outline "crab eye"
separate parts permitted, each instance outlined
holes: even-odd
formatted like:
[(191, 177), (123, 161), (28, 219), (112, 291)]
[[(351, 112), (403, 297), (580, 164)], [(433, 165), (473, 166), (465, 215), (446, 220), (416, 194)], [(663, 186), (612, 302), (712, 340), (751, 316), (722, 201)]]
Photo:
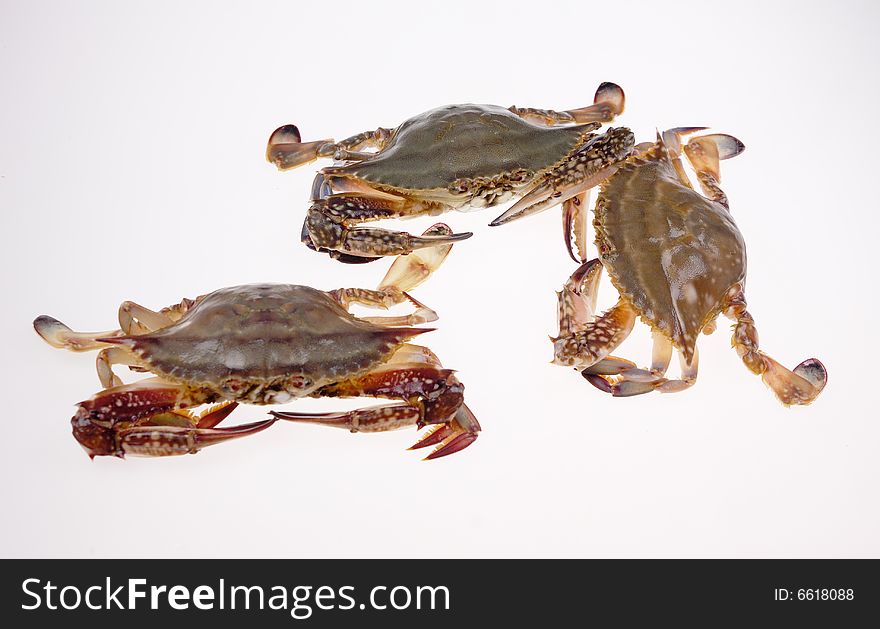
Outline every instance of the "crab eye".
[(235, 394), (239, 392), (244, 388), (245, 384), (242, 380), (235, 378), (231, 378), (224, 381), (223, 388), (232, 393)]
[(302, 389), (308, 387), (311, 383), (309, 379), (300, 375), (296, 375), (291, 377), (288, 381), (290, 387), (296, 389)]

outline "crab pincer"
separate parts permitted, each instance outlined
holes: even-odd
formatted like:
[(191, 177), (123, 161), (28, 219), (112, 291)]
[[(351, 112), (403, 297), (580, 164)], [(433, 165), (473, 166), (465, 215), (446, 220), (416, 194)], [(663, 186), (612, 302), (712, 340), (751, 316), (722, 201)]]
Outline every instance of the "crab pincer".
[(368, 396), (401, 400), (405, 402), (377, 406), (338, 413), (308, 413), (272, 411), (273, 417), (286, 420), (342, 428), (351, 432), (381, 432), (414, 426), (419, 428), (430, 426), (436, 427), (410, 449), (417, 449), (434, 445), (438, 446), (425, 460), (434, 459), (461, 451), (475, 441), (480, 430), (480, 425), (471, 411), (464, 405), (463, 387), (452, 371), (441, 367), (430, 352), (421, 355), (429, 357), (426, 362), (409, 362), (415, 357), (410, 349), (402, 359), (407, 361), (345, 382), (329, 386), (320, 391), (320, 395), (326, 397), (353, 397)]
[(463, 403), (456, 412), (452, 420), (435, 427), (415, 444), (409, 448), (413, 450), (433, 446), (437, 446), (425, 459), (431, 460), (459, 452), (472, 444), (477, 438), (481, 429), (479, 422), (467, 405)]

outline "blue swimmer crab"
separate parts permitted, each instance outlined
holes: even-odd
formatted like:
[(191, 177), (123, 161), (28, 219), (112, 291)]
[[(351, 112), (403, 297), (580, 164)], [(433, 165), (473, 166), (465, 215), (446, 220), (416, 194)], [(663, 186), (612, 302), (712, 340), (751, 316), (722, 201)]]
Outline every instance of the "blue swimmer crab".
[[(790, 371), (759, 349), (757, 329), (745, 301), (746, 246), (729, 210), (728, 198), (720, 187), (720, 161), (742, 153), (744, 145), (731, 135), (715, 134), (693, 138), (682, 148), (680, 137), (704, 128), (677, 128), (665, 132), (653, 143), (639, 144), (603, 183), (593, 214), (599, 258), (586, 262), (574, 272), (559, 295), (559, 335), (553, 340), (555, 364), (575, 367), (595, 386), (616, 396), (632, 396), (652, 391), (675, 392), (691, 387), (696, 380), (698, 363), (697, 336), (713, 333), (719, 313), (734, 320), (732, 344), (748, 369), (760, 376), (784, 405), (807, 405), (819, 395), (827, 381), (827, 371), (818, 359), (809, 358)], [(638, 369), (634, 363), (609, 355), (629, 334), (638, 316), (652, 328), (654, 345), (651, 369)], [(596, 317), (596, 298), (601, 272), (604, 267), (620, 296), (616, 306)], [(586, 226), (579, 207), (573, 211), (574, 239), (583, 252)], [(693, 190), (681, 160), (682, 150), (695, 170), (704, 196)], [(680, 352), (681, 379), (665, 378), (674, 347)]]
[[(80, 404), (72, 421), (73, 435), (91, 457), (109, 455), (167, 456), (194, 453), (207, 446), (258, 433), (281, 419), (340, 427), (355, 432), (379, 432), (410, 426), (435, 427), (412, 448), (436, 445), (428, 460), (462, 451), (476, 439), (481, 426), (464, 403), (463, 386), (451, 370), (444, 368), (431, 350), (408, 341), (432, 329), (409, 326), (436, 320), (436, 314), (406, 293), (424, 280), (447, 256), (450, 244), (424, 250), (395, 262), (377, 290), (343, 288), (327, 292), (305, 286), (282, 284), (257, 284), (229, 287), (156, 311), (125, 301), (119, 309), (120, 329), (101, 333), (77, 333), (50, 316), (40, 316), (33, 322), (37, 332), (49, 345), (74, 351), (98, 350), (97, 369), (103, 390)], [(273, 412), (271, 418), (234, 427), (216, 427), (240, 403), (263, 405), (281, 403), (303, 397), (362, 397), (392, 398), (403, 402), (345, 412), (317, 414)], [(347, 311), (350, 303), (376, 308), (385, 308), (409, 301), (416, 307), (410, 315), (358, 318)], [(150, 372), (156, 376), (125, 385), (113, 371), (112, 365), (128, 365), (133, 371)], [(440, 223), (425, 232), (429, 237), (452, 233)], [(189, 410), (203, 404), (215, 404), (200, 414)]]
[(312, 201), (301, 233), (305, 245), (348, 263), (366, 262), (390, 255), (407, 254), (416, 249), (467, 239), (471, 232), (419, 238), (406, 233), (358, 226), (367, 221), (421, 215), (435, 215), (454, 209), (491, 207), (517, 197), (523, 197), (491, 225), (497, 225), (560, 203), (567, 203), (612, 173), (616, 164), (628, 156), (632, 147), (632, 133), (623, 127), (596, 134), (602, 122), (609, 122), (624, 109), (624, 92), (619, 86), (607, 82), (600, 85), (591, 106), (565, 111), (469, 104), (445, 106), (415, 116), (394, 129), (380, 128), (336, 142), (330, 139), (303, 143), (296, 125), (283, 125), (270, 135), (266, 158), (283, 171), (323, 158), (334, 158), (335, 164), (319, 171), (312, 189)]

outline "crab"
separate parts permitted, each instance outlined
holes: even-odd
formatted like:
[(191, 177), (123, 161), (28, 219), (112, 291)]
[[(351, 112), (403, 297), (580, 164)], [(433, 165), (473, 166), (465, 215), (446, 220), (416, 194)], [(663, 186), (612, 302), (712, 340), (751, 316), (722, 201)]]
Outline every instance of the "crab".
[[(103, 389), (81, 404), (71, 421), (75, 438), (91, 457), (106, 455), (168, 456), (195, 453), (207, 446), (262, 432), (279, 420), (306, 422), (343, 428), (353, 432), (378, 432), (413, 426), (434, 428), (412, 447), (438, 446), (426, 458), (433, 459), (458, 452), (473, 443), (481, 428), (464, 402), (463, 387), (452, 371), (443, 367), (432, 350), (408, 341), (432, 329), (412, 326), (436, 320), (438, 315), (405, 292), (420, 284), (444, 259), (452, 246), (441, 245), (395, 261), (377, 290), (344, 288), (326, 292), (305, 286), (282, 284), (256, 284), (228, 287), (156, 312), (127, 300), (119, 309), (120, 329), (99, 333), (77, 333), (50, 316), (39, 316), (34, 323), (37, 333), (52, 346), (75, 351), (99, 350), (96, 367)], [(239, 403), (263, 405), (287, 402), (300, 397), (362, 397), (389, 398), (400, 402), (345, 412), (314, 414), (274, 411), (268, 419), (233, 427), (217, 427)], [(384, 309), (408, 301), (416, 308), (409, 315), (358, 318), (349, 312), (350, 303)], [(127, 385), (113, 372), (113, 365), (128, 365), (133, 371), (152, 372), (153, 376)], [(448, 227), (439, 223), (425, 233), (431, 237), (452, 232)], [(214, 404), (199, 414), (192, 410), (202, 404)]]
[[(577, 368), (591, 384), (616, 396), (633, 396), (653, 391), (680, 392), (696, 383), (698, 365), (697, 339), (700, 333), (710, 334), (715, 330), (717, 317), (722, 313), (734, 321), (732, 345), (748, 369), (760, 376), (784, 405), (808, 405), (821, 393), (827, 381), (827, 371), (819, 359), (809, 358), (790, 371), (759, 349), (757, 328), (745, 305), (746, 246), (729, 210), (728, 200), (720, 185), (720, 161), (742, 153), (744, 145), (731, 135), (713, 134), (694, 137), (682, 148), (681, 137), (705, 128), (674, 128), (659, 135), (656, 142), (638, 145), (612, 176), (603, 181), (593, 214), (599, 258), (584, 262), (571, 276), (558, 296), (559, 335), (552, 338), (555, 364)], [(632, 362), (610, 355), (630, 333), (638, 316), (652, 328), (653, 344), (651, 368), (642, 370)], [(615, 307), (596, 317), (597, 292), (603, 267), (620, 295)], [(586, 239), (583, 205), (570, 208), (566, 220), (572, 223), (577, 250), (584, 252)], [(674, 348), (679, 352), (681, 371), (680, 379), (665, 378)], [(682, 150), (696, 173), (703, 195), (693, 189), (681, 159)]]
[(302, 241), (309, 247), (347, 263), (369, 262), (383, 256), (407, 254), (417, 249), (469, 239), (471, 232), (417, 238), (409, 233), (359, 226), (367, 221), (423, 215), (435, 215), (454, 209), (490, 207), (521, 197), (513, 207), (490, 224), (498, 225), (572, 199), (607, 176), (632, 148), (632, 133), (626, 128), (612, 128), (600, 134), (594, 132), (624, 110), (624, 93), (617, 84), (601, 83), (590, 106), (565, 111), (469, 104), (440, 107), (411, 118), (394, 129), (380, 128), (336, 142), (329, 140), (303, 142), (298, 128), (290, 124), (277, 128), (268, 140), (267, 159), (281, 170), (295, 168), (319, 158), (334, 158), (334, 165), (321, 169), (313, 183), (311, 204), (302, 229)]

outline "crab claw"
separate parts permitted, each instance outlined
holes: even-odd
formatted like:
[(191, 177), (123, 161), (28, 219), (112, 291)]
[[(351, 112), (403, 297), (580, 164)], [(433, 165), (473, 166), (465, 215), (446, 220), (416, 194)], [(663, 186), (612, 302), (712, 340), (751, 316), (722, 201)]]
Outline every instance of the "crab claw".
[(172, 456), (195, 453), (208, 446), (255, 434), (264, 430), (276, 422), (277, 418), (272, 418), (227, 428), (198, 428), (182, 425), (145, 425), (122, 428), (113, 426), (109, 427), (102, 422), (96, 422), (87, 408), (81, 407), (71, 420), (72, 432), (75, 439), (92, 459), (98, 456), (115, 456), (123, 459), (126, 455), (153, 457)]
[(590, 202), (590, 191), (588, 190), (563, 202), (563, 236), (571, 259), (578, 264), (584, 264), (587, 260), (587, 234), (588, 210)]
[(620, 165), (614, 164), (601, 169), (584, 178), (579, 182), (563, 190), (557, 190), (549, 183), (542, 183), (520, 199), (507, 210), (488, 224), (493, 227), (499, 226), (543, 211), (561, 203), (565, 202), (599, 184), (612, 175), (619, 169)]
[(270, 418), (236, 426), (217, 428), (190, 428), (174, 426), (142, 426), (119, 430), (119, 439), (124, 453), (136, 456), (171, 456), (195, 453), (206, 447), (259, 433), (273, 425), (278, 419)]
[(289, 124), (280, 127), (272, 133), (267, 144), (266, 157), (267, 161), (276, 165), (279, 170), (288, 170), (313, 161), (319, 157), (320, 150), (324, 145), (331, 144), (332, 139), (303, 143), (298, 129), (295, 125)]
[(420, 236), (412, 236), (409, 241), (410, 246), (414, 249), (429, 247), (434, 247), (438, 245), (445, 245), (466, 240), (473, 236), (473, 232), (456, 233), (446, 234), (438, 233)]
[(557, 167), (530, 191), (488, 225), (498, 226), (542, 211), (573, 198), (600, 184), (616, 172), (631, 153), (634, 145), (634, 137), (631, 130), (623, 127), (610, 129), (604, 134), (591, 139), (569, 160)]
[(431, 460), (453, 454), (466, 448), (476, 440), (481, 429), (479, 422), (467, 406), (463, 403), (451, 421), (437, 426), (415, 444), (408, 449), (413, 450), (436, 445), (439, 446), (423, 460)]

